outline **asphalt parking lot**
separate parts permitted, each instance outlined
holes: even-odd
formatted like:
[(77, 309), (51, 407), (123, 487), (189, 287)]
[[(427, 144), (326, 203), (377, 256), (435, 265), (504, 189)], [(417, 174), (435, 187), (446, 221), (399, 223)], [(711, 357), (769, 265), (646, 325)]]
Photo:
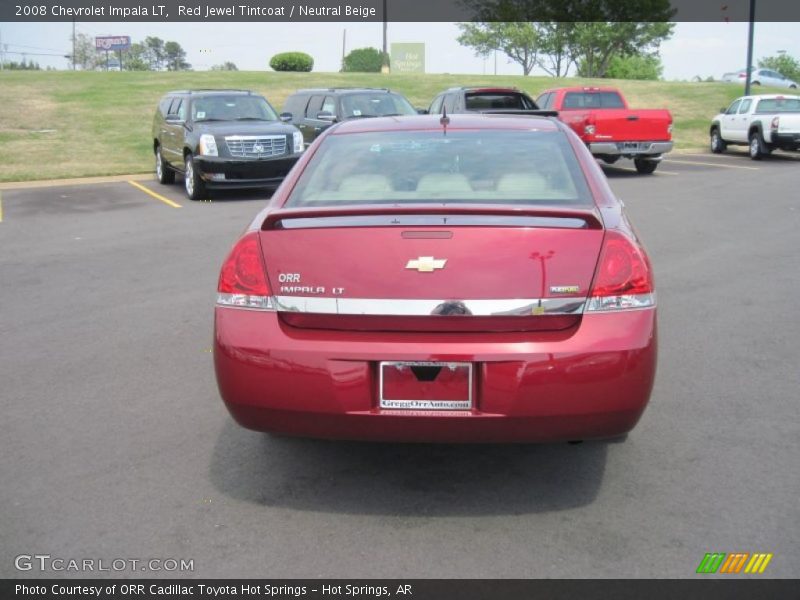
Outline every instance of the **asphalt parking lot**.
[(16, 571), (14, 556), (39, 553), (67, 559), (194, 559), (193, 573), (145, 573), (152, 576), (239, 577), (691, 577), (706, 552), (770, 552), (775, 554), (764, 576), (797, 577), (800, 563), (800, 434), (800, 320), (796, 306), (800, 293), (800, 159), (782, 154), (757, 163), (739, 155), (671, 155), (653, 176), (638, 176), (627, 161), (606, 169), (612, 187), (623, 198), (654, 262), (659, 305), (660, 358), (656, 384), (648, 411), (625, 442), (519, 446), (380, 445), (278, 438), (241, 429), (232, 422), (218, 397), (210, 355), (214, 296), (219, 265), (232, 242), (264, 203), (263, 195), (231, 193), (204, 203), (187, 201), (179, 185), (164, 187), (150, 181), (0, 190), (0, 369), (3, 417), (0, 421), (0, 577), (78, 576), (82, 573)]

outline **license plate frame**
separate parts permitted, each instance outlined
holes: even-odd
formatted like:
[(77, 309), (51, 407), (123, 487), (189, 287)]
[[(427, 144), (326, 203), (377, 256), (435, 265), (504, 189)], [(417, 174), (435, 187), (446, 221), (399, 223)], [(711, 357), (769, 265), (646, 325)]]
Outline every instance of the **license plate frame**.
[[(378, 385), (379, 409), (386, 410), (417, 411), (434, 412), (471, 411), (474, 406), (474, 388), (473, 383), (474, 363), (458, 361), (381, 361), (378, 365), (379, 380)], [(390, 398), (385, 398), (385, 368), (406, 367), (410, 368), (415, 366), (424, 367), (435, 367), (459, 369), (465, 369), (467, 381), (467, 397), (458, 399)]]

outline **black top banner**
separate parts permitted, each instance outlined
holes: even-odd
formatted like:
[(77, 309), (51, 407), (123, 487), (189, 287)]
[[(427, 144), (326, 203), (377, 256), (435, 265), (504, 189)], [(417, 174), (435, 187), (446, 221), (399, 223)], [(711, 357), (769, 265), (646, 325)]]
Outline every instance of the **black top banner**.
[(3, 0), (0, 4), (0, 22), (26, 21), (143, 22), (239, 22), (258, 21), (281, 22), (351, 22), (355, 21), (432, 22), (492, 21), (499, 22), (631, 22), (654, 21), (692, 22), (738, 22), (751, 20), (751, 7), (755, 10), (752, 20), (766, 22), (800, 22), (800, 1), (796, 0), (299, 0), (155, 0), (150, 3), (137, 0)]

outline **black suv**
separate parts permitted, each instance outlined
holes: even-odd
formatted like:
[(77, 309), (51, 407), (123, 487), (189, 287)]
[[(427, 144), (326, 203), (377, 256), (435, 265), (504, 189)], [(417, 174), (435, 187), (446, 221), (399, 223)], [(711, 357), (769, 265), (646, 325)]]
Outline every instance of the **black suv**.
[(348, 119), (387, 116), (415, 115), (419, 112), (427, 112), (415, 109), (405, 97), (388, 89), (366, 88), (331, 88), (327, 89), (309, 89), (299, 90), (287, 98), (281, 116), (287, 118), (301, 130), (306, 146), (312, 143), (321, 132), (334, 123)]
[(293, 166), (304, 149), (302, 137), (296, 127), (281, 120), (274, 109), (263, 96), (245, 90), (196, 90), (170, 92), (161, 99), (155, 114), (152, 132), (156, 177), (161, 184), (174, 183), (175, 171), (183, 173), (187, 195), (194, 200), (206, 197), (210, 188), (276, 188)]
[(539, 110), (536, 102), (524, 92), (516, 88), (488, 88), (466, 87), (454, 87), (442, 92), (436, 96), (429, 108), (430, 114), (441, 114), (444, 108), (448, 114), (453, 113), (482, 112), (486, 111), (497, 112), (506, 110), (510, 111), (518, 111)]

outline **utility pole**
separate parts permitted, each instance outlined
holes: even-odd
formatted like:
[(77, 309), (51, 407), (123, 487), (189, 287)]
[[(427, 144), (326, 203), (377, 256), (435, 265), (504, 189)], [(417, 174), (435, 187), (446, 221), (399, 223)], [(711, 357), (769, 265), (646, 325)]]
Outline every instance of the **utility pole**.
[(752, 64), (753, 50), (754, 26), (755, 18), (756, 0), (750, 0), (749, 25), (748, 41), (747, 58), (746, 73), (745, 96), (749, 96), (751, 91)]
[(1, 72), (4, 68), (4, 55), (2, 41), (2, 30), (0, 30), (0, 70)]
[(387, 4), (387, 0), (383, 0), (383, 51), (382, 60), (383, 62), (381, 71), (384, 73), (389, 73), (389, 68), (387, 63), (388, 51), (387, 46), (388, 24)]
[(346, 48), (346, 27), (343, 31), (342, 46), (342, 58), (341, 67), (343, 71), (344, 69), (345, 64)]
[(76, 49), (76, 23), (73, 17), (72, 26), (72, 71), (76, 70), (76, 55), (75, 57)]

